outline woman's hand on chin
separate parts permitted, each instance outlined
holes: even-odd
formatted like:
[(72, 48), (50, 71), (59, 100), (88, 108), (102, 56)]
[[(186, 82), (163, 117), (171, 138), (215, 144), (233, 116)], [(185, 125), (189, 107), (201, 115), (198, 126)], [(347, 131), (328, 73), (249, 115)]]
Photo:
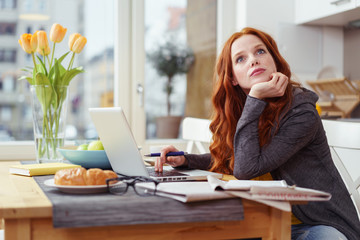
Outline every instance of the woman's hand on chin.
[(279, 72), (275, 72), (270, 75), (270, 79), (268, 82), (264, 82), (258, 83), (253, 85), (249, 93), (249, 96), (254, 97), (260, 99), (276, 97), (280, 97), (284, 95), (288, 82), (288, 77), (285, 75)]

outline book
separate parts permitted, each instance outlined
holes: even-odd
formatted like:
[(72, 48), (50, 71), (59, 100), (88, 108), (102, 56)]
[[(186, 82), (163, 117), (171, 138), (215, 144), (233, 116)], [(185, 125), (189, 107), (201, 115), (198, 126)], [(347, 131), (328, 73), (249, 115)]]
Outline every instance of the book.
[(79, 165), (64, 163), (42, 163), (40, 164), (30, 164), (16, 165), (10, 166), (9, 171), (9, 173), (14, 174), (28, 176), (44, 175), (48, 175), (55, 174), (58, 170), (70, 168), (75, 168), (82, 167)]
[(213, 190), (224, 191), (239, 196), (238, 192), (246, 192), (247, 195), (253, 199), (272, 200), (297, 201), (327, 201), (331, 199), (331, 194), (329, 193), (312, 189), (293, 186), (288, 186), (286, 181), (282, 180), (274, 181), (266, 181), (244, 180), (232, 180), (228, 182), (222, 181), (211, 176), (208, 176), (208, 181), (211, 186)]

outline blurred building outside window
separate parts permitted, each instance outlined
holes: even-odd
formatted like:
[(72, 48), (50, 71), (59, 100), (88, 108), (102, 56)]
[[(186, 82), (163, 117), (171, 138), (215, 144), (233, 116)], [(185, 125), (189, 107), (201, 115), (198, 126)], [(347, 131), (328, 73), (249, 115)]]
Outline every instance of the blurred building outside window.
[[(77, 56), (75, 65), (84, 67), (85, 72), (74, 78), (70, 85), (70, 98), (67, 115), (67, 140), (88, 139), (98, 138), (87, 111), (88, 107), (100, 107), (102, 95), (113, 91), (114, 81), (113, 72), (114, 56), (113, 52), (114, 46), (114, 0), (85, 0), (0, 0), (0, 135), (0, 141), (33, 141), (33, 132), (29, 85), (27, 81), (17, 81), (18, 77), (24, 73), (20, 70), (27, 66), (32, 66), (31, 55), (25, 53), (18, 44), (18, 40), (23, 33), (33, 33), (37, 30), (45, 30), (48, 34), (53, 23), (58, 23), (69, 29), (62, 43), (56, 45), (56, 51), (59, 55), (69, 51), (67, 42), (71, 33), (78, 32), (86, 37), (88, 41), (82, 53)], [(63, 61), (65, 67), (68, 63), (69, 59)]]

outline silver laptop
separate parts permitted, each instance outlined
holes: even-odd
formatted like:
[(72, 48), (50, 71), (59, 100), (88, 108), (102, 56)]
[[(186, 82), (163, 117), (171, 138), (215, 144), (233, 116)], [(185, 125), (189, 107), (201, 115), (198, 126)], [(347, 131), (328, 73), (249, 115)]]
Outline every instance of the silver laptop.
[(129, 125), (121, 107), (112, 107), (110, 108), (89, 108), (90, 115), (95, 126), (98, 134), (103, 144), (106, 153), (113, 170), (120, 175), (133, 176), (141, 176), (150, 177), (160, 181), (177, 181), (200, 180), (207, 180), (208, 174), (218, 178), (222, 178), (222, 174), (215, 173), (201, 170), (181, 170), (175, 169), (169, 166), (164, 166), (164, 169), (162, 173), (154, 171), (154, 167), (146, 167), (140, 152), (134, 138)]

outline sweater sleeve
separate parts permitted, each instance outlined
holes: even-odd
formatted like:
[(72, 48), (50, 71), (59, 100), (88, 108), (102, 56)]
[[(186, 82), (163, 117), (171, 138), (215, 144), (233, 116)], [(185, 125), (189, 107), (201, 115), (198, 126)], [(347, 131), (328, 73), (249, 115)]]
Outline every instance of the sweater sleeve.
[(248, 96), (244, 108), (242, 115), (238, 122), (234, 138), (234, 176), (239, 179), (249, 179), (263, 175), (276, 169), (290, 159), (295, 154), (310, 142), (314, 136), (318, 127), (317, 119), (313, 111), (307, 110), (300, 107), (292, 109), (290, 114), (281, 122), (278, 130), (269, 143), (260, 148), (259, 141), (258, 126), (260, 116), (267, 104), (265, 101)]
[(205, 170), (209, 170), (211, 166), (211, 154), (209, 153), (205, 153), (207, 154), (189, 154), (185, 155), (185, 157), (187, 161), (187, 166), (180, 166), (177, 168), (196, 169)]

